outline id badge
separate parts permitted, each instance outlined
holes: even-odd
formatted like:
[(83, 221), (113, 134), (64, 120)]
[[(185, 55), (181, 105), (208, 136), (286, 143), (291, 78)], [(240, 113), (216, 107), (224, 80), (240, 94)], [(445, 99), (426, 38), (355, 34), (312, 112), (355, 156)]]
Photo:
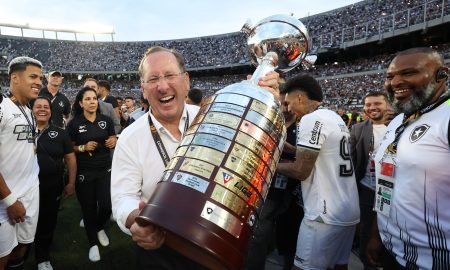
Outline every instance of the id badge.
[(385, 154), (381, 162), (380, 167), (380, 175), (376, 178), (375, 203), (375, 211), (389, 218), (393, 197), (394, 182), (395, 168), (395, 155), (389, 154)]
[(285, 176), (281, 174), (277, 173), (276, 176), (274, 187), (278, 189), (282, 189), (285, 190), (287, 186), (288, 180), (289, 179)]
[(389, 217), (391, 204), (392, 203), (393, 193), (394, 182), (388, 178), (384, 179), (382, 178), (378, 178), (377, 181), (376, 185), (375, 206), (375, 211), (387, 217)]

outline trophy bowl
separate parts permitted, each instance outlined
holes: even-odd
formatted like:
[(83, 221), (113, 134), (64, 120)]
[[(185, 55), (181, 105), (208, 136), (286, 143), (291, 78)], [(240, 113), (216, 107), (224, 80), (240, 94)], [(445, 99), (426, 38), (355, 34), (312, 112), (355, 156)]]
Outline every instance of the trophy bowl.
[(249, 51), (254, 62), (259, 64), (251, 80), (230, 85), (217, 92), (205, 102), (185, 134), (180, 144), (166, 168), (153, 194), (136, 219), (137, 224), (144, 225), (151, 223), (164, 228), (166, 232), (165, 244), (191, 259), (210, 269), (243, 269), (249, 241), (267, 195), (286, 137), (286, 131), (280, 103), (273, 94), (257, 85), (258, 78), (275, 69), (285, 72), (300, 64), (305, 57), (308, 49), (308, 35), (302, 23), (293, 17), (282, 15), (275, 15), (262, 20), (254, 27), (250, 27), (247, 23)]

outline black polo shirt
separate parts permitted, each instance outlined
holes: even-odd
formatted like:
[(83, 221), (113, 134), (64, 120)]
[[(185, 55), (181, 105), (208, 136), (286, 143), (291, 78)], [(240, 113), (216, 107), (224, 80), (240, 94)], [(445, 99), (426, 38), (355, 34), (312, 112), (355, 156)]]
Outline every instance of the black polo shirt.
[(71, 105), (67, 97), (59, 91), (58, 92), (54, 97), (50, 92), (49, 92), (47, 87), (45, 87), (40, 90), (39, 95), (42, 96), (49, 98), (52, 104), (51, 107), (52, 111), (52, 115), (50, 121), (52, 124), (62, 128), (65, 128), (63, 121), (63, 115), (67, 115), (69, 114), (71, 109)]
[(114, 96), (109, 95), (107, 96), (103, 99), (101, 100), (104, 101), (105, 103), (109, 103), (114, 107), (112, 108), (116, 108), (118, 107), (118, 103), (116, 99), (117, 98), (112, 97)]
[[(267, 196), (267, 199), (278, 200), (282, 200), (283, 197), (284, 199), (285, 190), (276, 188), (275, 189), (276, 175), (278, 173), (274, 173), (274, 176), (271, 183), (270, 190)], [(296, 136), (297, 130), (297, 124), (293, 122), (287, 129), (286, 142), (290, 143), (290, 144), (295, 146), (296, 144), (297, 134)], [(286, 189), (289, 193), (290, 192), (294, 189), (299, 182), (297, 180), (290, 178), (288, 178)], [(296, 154), (292, 153), (285, 152), (283, 151), (280, 159), (283, 159), (293, 161), (295, 160)]]
[(111, 160), (110, 149), (105, 146), (105, 142), (110, 136), (115, 135), (114, 124), (110, 118), (99, 113), (97, 113), (94, 122), (87, 120), (83, 114), (76, 116), (69, 122), (68, 129), (69, 134), (72, 141), (76, 145), (83, 145), (90, 141), (94, 141), (99, 144), (95, 150), (88, 152), (76, 152), (77, 162), (77, 166), (79, 170), (92, 170), (104, 168), (111, 166)]
[(69, 136), (67, 131), (53, 125), (51, 125), (39, 133), (37, 143), (37, 149), (36, 149), (39, 167), (40, 168), (39, 175), (41, 181), (41, 176), (46, 176), (50, 175), (53, 176), (62, 176), (64, 167), (63, 159), (65, 155), (73, 152), (72, 144)]

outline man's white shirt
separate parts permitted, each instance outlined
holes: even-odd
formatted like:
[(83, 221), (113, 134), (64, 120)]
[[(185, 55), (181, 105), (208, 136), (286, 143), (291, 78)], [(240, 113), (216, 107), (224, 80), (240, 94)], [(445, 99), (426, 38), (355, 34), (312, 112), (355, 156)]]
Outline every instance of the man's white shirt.
[[(128, 215), (134, 210), (138, 208), (139, 202), (142, 201), (146, 203), (151, 196), (163, 174), (165, 167), (164, 163), (159, 153), (151, 133), (147, 115), (138, 119), (123, 131), (117, 143), (112, 164), (111, 185), (112, 210), (115, 218), (119, 226), (124, 232), (129, 233), (129, 230), (125, 226)], [(160, 136), (166, 150), (170, 158), (173, 156), (180, 142), (173, 137), (150, 113), (152, 121)], [(185, 121), (189, 119), (190, 124), (198, 113), (199, 107), (186, 104), (179, 125), (180, 132), (184, 133), (185, 125)]]

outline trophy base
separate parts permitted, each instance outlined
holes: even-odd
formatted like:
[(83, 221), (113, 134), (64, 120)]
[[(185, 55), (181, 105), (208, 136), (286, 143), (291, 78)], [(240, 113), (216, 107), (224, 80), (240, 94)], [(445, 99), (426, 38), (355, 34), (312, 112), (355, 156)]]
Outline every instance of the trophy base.
[(200, 214), (206, 201), (205, 194), (191, 190), (177, 183), (165, 182), (159, 182), (152, 197), (136, 219), (137, 223), (142, 226), (150, 223), (162, 227), (166, 230), (166, 235), (165, 244), (178, 252), (184, 256), (210, 269), (224, 270), (237, 269), (242, 269), (244, 262), (247, 245), (247, 241), (241, 241), (251, 236), (251, 231), (243, 229), (244, 237), (236, 238), (229, 234), (219, 227), (200, 216)]

